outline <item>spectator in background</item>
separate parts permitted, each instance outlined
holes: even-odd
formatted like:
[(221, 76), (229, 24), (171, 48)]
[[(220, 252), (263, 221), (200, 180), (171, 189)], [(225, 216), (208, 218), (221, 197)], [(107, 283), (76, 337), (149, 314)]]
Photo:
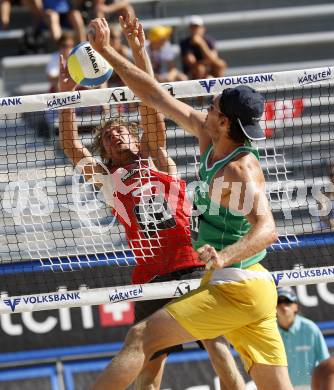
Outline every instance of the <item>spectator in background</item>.
[(118, 21), (118, 16), (122, 16), (125, 18), (129, 14), (132, 20), (135, 16), (135, 12), (133, 8), (128, 0), (93, 0), (93, 5), (96, 17), (109, 19), (111, 17)]
[(312, 377), (312, 390), (334, 390), (334, 356), (333, 356), (319, 363), (319, 365), (314, 369)]
[(61, 54), (66, 60), (75, 44), (74, 35), (72, 32), (64, 32), (60, 38), (57, 43), (58, 47), (58, 51), (52, 54), (51, 58), (46, 67), (46, 71), (48, 79), (50, 83), (50, 88), (49, 92), (51, 93), (58, 92), (59, 66), (59, 59)]
[(3, 30), (7, 30), (10, 22), (11, 10), (13, 2), (15, 4), (20, 4), (20, 1), (18, 0), (0, 0), (0, 14), (1, 26)]
[(320, 330), (314, 322), (298, 314), (298, 301), (297, 296), (292, 288), (287, 287), (285, 288), (278, 288), (277, 318), (280, 332), (284, 343), (288, 361), (288, 368), (291, 381), (295, 389), (306, 390), (310, 390), (312, 372), (315, 366), (325, 359), (329, 358), (329, 353), (323, 336)]
[(56, 42), (61, 38), (63, 27), (71, 27), (75, 33), (76, 41), (79, 42), (86, 40), (86, 34), (84, 22), (80, 11), (72, 6), (72, 2), (69, 0), (26, 0), (27, 4), (40, 21), (46, 23), (50, 30), (52, 39)]
[(187, 76), (176, 68), (175, 55), (170, 39), (172, 32), (172, 28), (167, 26), (155, 26), (148, 32), (148, 40), (146, 44), (146, 49), (151, 60), (155, 78), (160, 82), (170, 82), (187, 80)]
[(226, 64), (224, 60), (220, 59), (215, 47), (214, 41), (210, 36), (206, 34), (206, 30), (204, 26), (203, 19), (199, 16), (193, 16), (189, 17), (189, 28), (190, 36), (180, 43), (182, 60), (183, 66), (183, 70), (190, 79), (201, 79), (213, 77), (223, 77), (226, 68)]

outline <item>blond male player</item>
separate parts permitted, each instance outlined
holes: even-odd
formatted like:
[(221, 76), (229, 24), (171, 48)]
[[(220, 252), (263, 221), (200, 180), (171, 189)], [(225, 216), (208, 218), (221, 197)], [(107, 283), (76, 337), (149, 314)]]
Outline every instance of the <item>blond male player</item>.
[[(111, 64), (122, 79), (147, 106), (154, 107), (198, 138), (201, 156), (200, 177), (210, 187), (208, 192), (201, 187), (197, 192), (195, 204), (211, 206), (218, 212), (211, 216), (207, 208), (201, 217), (195, 246), (203, 262), (211, 263), (212, 268), (201, 287), (156, 312), (147, 319), (133, 326), (127, 335), (123, 348), (97, 380), (93, 390), (124, 390), (132, 383), (155, 352), (169, 346), (199, 339), (210, 339), (222, 334), (232, 343), (243, 359), (246, 368), (260, 390), (293, 390), (288, 375), (286, 357), (283, 344), (277, 328), (276, 317), (277, 293), (270, 273), (258, 263), (265, 257), (265, 248), (277, 239), (275, 224), (265, 195), (263, 174), (254, 149), (247, 145), (249, 140), (264, 138), (258, 122), (263, 111), (263, 96), (250, 88), (242, 87), (228, 89), (215, 98), (207, 114), (201, 113), (172, 97), (151, 77), (120, 56), (109, 44), (109, 28), (105, 19), (95, 19), (90, 23), (91, 33), (89, 37), (91, 45)], [(232, 195), (232, 182), (238, 182), (240, 190), (238, 199)], [(217, 182), (221, 186), (217, 192)]]

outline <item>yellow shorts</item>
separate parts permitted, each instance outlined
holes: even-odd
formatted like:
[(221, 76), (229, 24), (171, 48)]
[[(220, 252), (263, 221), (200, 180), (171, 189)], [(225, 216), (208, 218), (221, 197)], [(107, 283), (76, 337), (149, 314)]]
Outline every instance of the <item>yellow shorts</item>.
[(247, 372), (254, 363), (287, 366), (287, 361), (284, 346), (277, 327), (276, 314), (277, 295), (275, 285), (267, 270), (258, 263), (244, 270), (232, 268), (219, 270), (219, 278), (215, 277), (217, 272), (204, 276), (201, 286), (197, 289), (173, 301), (165, 307), (178, 323), (197, 339), (210, 339), (223, 335), (234, 347), (243, 359)]

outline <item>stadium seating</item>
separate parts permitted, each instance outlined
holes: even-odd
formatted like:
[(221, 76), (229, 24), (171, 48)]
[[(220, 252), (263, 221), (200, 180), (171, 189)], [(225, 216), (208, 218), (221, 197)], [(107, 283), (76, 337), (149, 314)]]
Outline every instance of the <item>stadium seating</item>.
[[(180, 1), (170, 0), (166, 1), (138, 0), (133, 2), (139, 16), (142, 20), (146, 29), (157, 24), (163, 24), (175, 27), (174, 37), (175, 51), (179, 51), (177, 42), (186, 35), (186, 22), (185, 18), (189, 13), (200, 14), (203, 18), (209, 32), (217, 41), (217, 46), (221, 56), (229, 63), (228, 74), (249, 73), (247, 66), (260, 72), (273, 66), (277, 71), (281, 67), (285, 69), (302, 68), (305, 61), (311, 68), (313, 60), (315, 65), (321, 61), (325, 65), (333, 62), (330, 54), (334, 39), (334, 34), (332, 30), (332, 21), (334, 13), (334, 5), (330, 3), (314, 5), (314, 1), (300, 0), (292, 5), (287, 1), (250, 1), (246, 2), (227, 0), (222, 1), (212, 0), (205, 2), (185, 0)], [(5, 90), (2, 95), (17, 95), (41, 92), (47, 92), (46, 76), (43, 71), (46, 60), (46, 56), (35, 56), (33, 61), (28, 57), (22, 55), (13, 57), (9, 60), (7, 56), (17, 54), (22, 44), (25, 24), (22, 14), (29, 11), (14, 8), (12, 20), (16, 20), (15, 30), (0, 33), (0, 54), (2, 58), (2, 72)], [(17, 19), (16, 14), (21, 16)]]

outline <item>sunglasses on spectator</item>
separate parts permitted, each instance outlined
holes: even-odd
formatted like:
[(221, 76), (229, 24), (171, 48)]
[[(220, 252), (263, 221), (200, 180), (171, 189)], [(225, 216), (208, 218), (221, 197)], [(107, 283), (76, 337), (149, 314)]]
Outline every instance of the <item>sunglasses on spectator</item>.
[(279, 297), (277, 302), (278, 306), (280, 304), (290, 304), (295, 303), (289, 299), (285, 297)]

